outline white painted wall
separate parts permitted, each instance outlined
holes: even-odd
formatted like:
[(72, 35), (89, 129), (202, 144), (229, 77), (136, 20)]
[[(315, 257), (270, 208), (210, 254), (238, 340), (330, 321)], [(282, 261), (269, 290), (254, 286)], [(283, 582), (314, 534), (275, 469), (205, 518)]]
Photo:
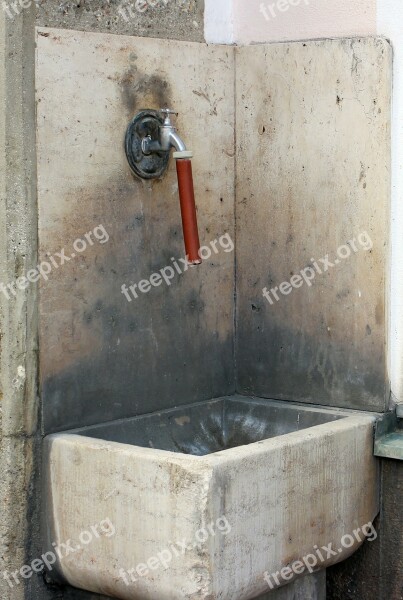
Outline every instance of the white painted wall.
[(392, 228), (391, 241), (392, 253), (391, 276), (390, 361), (392, 394), (399, 402), (403, 402), (403, 0), (275, 0), (206, 0), (205, 24), (206, 28), (206, 40), (211, 43), (235, 43), (240, 45), (261, 42), (372, 35), (382, 35), (390, 40), (394, 50), (392, 145)]
[(392, 245), (391, 288), (391, 352), (390, 356), (391, 368), (392, 393), (399, 402), (403, 402), (403, 4), (402, 0), (378, 0), (377, 23), (377, 33), (390, 39), (394, 49), (393, 100), (392, 137), (392, 229), (391, 237)]
[(376, 30), (376, 0), (234, 0), (234, 37), (236, 42), (240, 44), (248, 44), (252, 42), (263, 42), (336, 37), (375, 34)]
[(234, 4), (233, 0), (205, 0), (205, 38), (207, 43), (233, 44), (234, 40)]

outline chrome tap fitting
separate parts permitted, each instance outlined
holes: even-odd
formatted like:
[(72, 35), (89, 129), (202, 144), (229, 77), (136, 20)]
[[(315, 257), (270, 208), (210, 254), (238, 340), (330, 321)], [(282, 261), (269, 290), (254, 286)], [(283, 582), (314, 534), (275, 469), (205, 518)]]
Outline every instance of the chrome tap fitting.
[(186, 152), (186, 146), (185, 144), (178, 134), (175, 127), (171, 121), (171, 115), (179, 115), (176, 112), (167, 108), (157, 111), (163, 115), (164, 120), (163, 124), (159, 126), (159, 139), (154, 141), (150, 135), (143, 138), (142, 143), (142, 150), (145, 155), (149, 155), (153, 153), (164, 152), (168, 152), (173, 147), (179, 152)]
[(167, 169), (172, 147), (174, 150), (173, 157), (178, 160), (192, 158), (192, 152), (187, 150), (185, 143), (178, 134), (176, 128), (171, 120), (172, 115), (178, 114), (169, 108), (164, 108), (158, 111), (154, 110), (144, 110), (137, 114), (128, 125), (125, 138), (125, 150), (130, 167), (134, 174), (144, 179), (161, 178)]

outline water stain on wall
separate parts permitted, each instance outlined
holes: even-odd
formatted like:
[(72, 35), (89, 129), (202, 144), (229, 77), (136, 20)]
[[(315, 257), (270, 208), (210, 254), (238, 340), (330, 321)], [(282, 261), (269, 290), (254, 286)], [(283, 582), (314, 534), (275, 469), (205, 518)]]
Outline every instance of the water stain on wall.
[[(328, 40), (236, 48), (237, 70), (244, 74), (238, 85), (237, 106), (237, 353), (238, 391), (273, 398), (382, 411), (386, 409), (389, 393), (387, 362), (387, 292), (390, 186), (390, 140), (391, 48), (384, 39), (359, 39), (353, 40)], [(295, 288), (290, 283), (297, 275), (300, 279)], [(301, 272), (307, 269), (307, 280), (301, 279)], [(359, 245), (358, 239), (372, 242)], [(265, 288), (269, 298), (262, 295)]]
[[(124, 136), (128, 123), (137, 111), (145, 108), (180, 107), (179, 130), (194, 152), (194, 172), (201, 241), (206, 245), (226, 232), (233, 236), (233, 198), (234, 160), (222, 150), (233, 147), (233, 127), (225, 126), (233, 113), (233, 69), (221, 66), (225, 49), (169, 42), (58, 31), (58, 35), (39, 36), (38, 71), (39, 236), (41, 260), (64, 249), (71, 258), (73, 241), (102, 225), (109, 239), (103, 243), (97, 240), (50, 274), (48, 281), (41, 281), (40, 320), (41, 381), (45, 433), (126, 417), (228, 394), (234, 391), (233, 356), (233, 314), (234, 254), (221, 250), (197, 268), (191, 268), (145, 293), (122, 295), (122, 284), (127, 289), (185, 257), (175, 167), (172, 160), (162, 180), (146, 181), (132, 176), (124, 152)], [(201, 83), (212, 97), (223, 96), (215, 114), (205, 114), (203, 98), (195, 100), (191, 90)], [(208, 153), (199, 132), (208, 129), (214, 132), (214, 145)], [(68, 84), (59, 78), (61, 60)], [(182, 62), (184, 52), (189, 63)]]

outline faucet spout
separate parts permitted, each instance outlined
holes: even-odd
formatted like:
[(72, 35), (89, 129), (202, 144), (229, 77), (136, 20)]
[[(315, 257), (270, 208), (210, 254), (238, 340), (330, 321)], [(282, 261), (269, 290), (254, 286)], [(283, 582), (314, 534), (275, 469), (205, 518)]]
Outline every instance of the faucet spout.
[(161, 109), (161, 113), (165, 115), (163, 124), (159, 125), (159, 132), (158, 139), (152, 139), (151, 135), (148, 135), (142, 139), (142, 150), (144, 154), (149, 155), (158, 152), (169, 152), (173, 148), (179, 152), (186, 152), (187, 150), (186, 145), (177, 132), (175, 127), (171, 122), (170, 115), (176, 113), (168, 109)]
[(172, 114), (177, 115), (177, 113), (169, 109), (161, 109), (160, 111), (164, 116), (164, 122), (159, 128), (159, 140), (161, 148), (165, 151), (169, 151), (173, 147), (177, 151), (181, 152), (186, 151), (186, 146), (185, 144), (178, 134), (174, 125), (172, 124), (170, 116)]
[(181, 152), (185, 152), (187, 149), (185, 144), (176, 131), (171, 131), (170, 134), (170, 145), (176, 149), (176, 151)]

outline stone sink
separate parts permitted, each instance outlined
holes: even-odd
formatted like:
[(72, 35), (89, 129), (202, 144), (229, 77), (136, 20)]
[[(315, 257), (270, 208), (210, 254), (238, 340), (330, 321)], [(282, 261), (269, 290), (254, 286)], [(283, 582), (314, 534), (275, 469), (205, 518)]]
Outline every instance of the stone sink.
[(197, 599), (249, 600), (287, 583), (293, 578), (344, 560), (357, 549), (365, 538), (361, 528), (368, 527), (378, 512), (378, 466), (373, 454), (373, 431), (377, 415), (241, 396), (231, 396), (152, 414), (47, 436), (44, 446), (44, 473), (45, 499), (44, 522), (45, 552), (49, 552), (50, 575), (75, 587), (120, 599), (161, 600)]

